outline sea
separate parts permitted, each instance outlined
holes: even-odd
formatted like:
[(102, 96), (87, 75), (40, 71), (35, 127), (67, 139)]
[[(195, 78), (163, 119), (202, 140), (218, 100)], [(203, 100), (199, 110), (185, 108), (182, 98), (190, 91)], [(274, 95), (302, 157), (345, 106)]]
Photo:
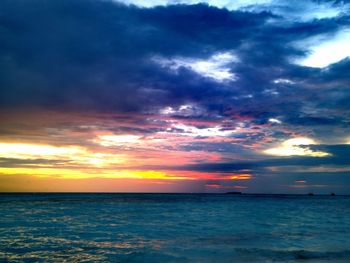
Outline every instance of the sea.
[(137, 194), (129, 193), (117, 194), (101, 193), (97, 194), (73, 193), (58, 193), (54, 194), (32, 193), (30, 194), (0, 194), (0, 262), (182, 262), (343, 262), (350, 262), (350, 196), (267, 195), (257, 194)]

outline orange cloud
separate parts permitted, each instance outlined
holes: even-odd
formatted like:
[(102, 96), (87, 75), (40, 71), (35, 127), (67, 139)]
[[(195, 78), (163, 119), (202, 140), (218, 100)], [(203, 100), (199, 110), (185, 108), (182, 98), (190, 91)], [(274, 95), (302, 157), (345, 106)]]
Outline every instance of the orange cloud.
[(252, 176), (251, 174), (236, 174), (229, 177), (229, 178), (233, 180), (249, 180), (253, 177)]

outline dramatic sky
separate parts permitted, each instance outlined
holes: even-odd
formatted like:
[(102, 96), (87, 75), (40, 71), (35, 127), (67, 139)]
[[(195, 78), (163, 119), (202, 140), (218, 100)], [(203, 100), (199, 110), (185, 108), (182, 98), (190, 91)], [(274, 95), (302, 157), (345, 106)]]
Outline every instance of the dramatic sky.
[(96, 191), (119, 192), (214, 192), (240, 191), (254, 193), (329, 193), (350, 194), (350, 1), (312, 0), (235, 0), (197, 0), (1, 0), (0, 7), (0, 191)]

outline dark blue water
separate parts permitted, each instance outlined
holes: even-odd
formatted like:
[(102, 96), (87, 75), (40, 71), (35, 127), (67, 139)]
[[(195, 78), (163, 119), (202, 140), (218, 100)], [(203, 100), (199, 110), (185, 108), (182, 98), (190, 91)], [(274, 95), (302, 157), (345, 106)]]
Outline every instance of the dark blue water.
[(0, 262), (350, 262), (350, 197), (342, 196), (310, 196), (222, 195), (187, 194), (2, 194), (0, 198)]

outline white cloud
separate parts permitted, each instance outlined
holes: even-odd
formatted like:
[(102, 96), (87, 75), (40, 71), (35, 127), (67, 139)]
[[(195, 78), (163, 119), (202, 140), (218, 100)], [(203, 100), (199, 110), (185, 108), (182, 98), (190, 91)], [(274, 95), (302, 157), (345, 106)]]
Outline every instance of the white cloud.
[(174, 115), (188, 117), (193, 116), (191, 117), (199, 116), (207, 114), (206, 110), (201, 107), (197, 105), (191, 104), (184, 104), (177, 107), (174, 107), (168, 106), (161, 109), (160, 109), (159, 113), (163, 115)]
[(203, 128), (201, 129), (196, 127), (183, 124), (180, 124), (176, 123), (178, 124), (173, 124), (172, 127), (176, 129), (182, 130), (181, 135), (187, 136), (198, 137), (225, 137), (230, 135), (234, 132), (231, 130), (224, 130), (219, 126), (212, 127), (208, 128)]
[(326, 36), (320, 36), (313, 38), (308, 39), (297, 43), (296, 46), (302, 48), (306, 46), (310, 46), (310, 51), (309, 55), (304, 58), (293, 61), (298, 64), (303, 66), (321, 68), (326, 67), (331, 64), (338, 62), (343, 59), (350, 56), (350, 29), (345, 29), (340, 31), (332, 37)]
[(291, 80), (283, 78), (281, 78), (273, 80), (273, 83), (278, 84), (295, 84), (295, 82)]
[(225, 52), (221, 53), (217, 53), (207, 59), (207, 60), (191, 58), (180, 57), (170, 58), (170, 59), (158, 56), (151, 59), (160, 65), (176, 72), (179, 68), (184, 67), (193, 71), (205, 77), (211, 78), (219, 82), (229, 80), (233, 81), (237, 79), (237, 76), (233, 73), (231, 71), (229, 64), (234, 63), (239, 61), (237, 57), (233, 54), (229, 52)]
[(272, 123), (280, 124), (283, 123), (279, 120), (274, 118), (270, 118), (268, 121)]

